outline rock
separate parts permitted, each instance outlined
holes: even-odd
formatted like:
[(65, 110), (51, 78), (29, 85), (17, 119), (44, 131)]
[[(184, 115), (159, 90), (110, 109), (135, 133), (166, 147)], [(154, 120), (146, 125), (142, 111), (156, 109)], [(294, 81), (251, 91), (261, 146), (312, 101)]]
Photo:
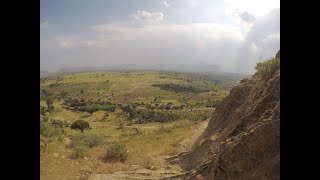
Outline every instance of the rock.
[[(271, 179), (276, 180), (280, 179), (280, 70), (278, 70), (268, 79), (264, 79), (257, 73), (248, 80), (243, 80), (242, 83), (232, 89), (228, 97), (218, 103), (215, 112), (210, 120), (207, 128), (196, 142), (192, 151), (182, 155), (175, 159), (172, 163), (178, 163), (185, 171), (190, 172), (182, 179), (196, 179), (200, 174), (205, 179), (226, 179), (230, 180), (245, 179)], [(280, 50), (277, 56), (280, 57)]]
[(280, 59), (280, 50), (279, 50), (276, 55), (275, 57)]
[(59, 154), (57, 153), (53, 153), (53, 156), (57, 158), (58, 156), (59, 158)]

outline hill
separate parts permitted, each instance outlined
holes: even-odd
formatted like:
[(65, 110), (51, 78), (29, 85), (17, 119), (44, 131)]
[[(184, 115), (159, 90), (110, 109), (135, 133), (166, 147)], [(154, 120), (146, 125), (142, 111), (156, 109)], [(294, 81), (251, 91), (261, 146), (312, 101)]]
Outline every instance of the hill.
[(232, 180), (253, 179), (280, 179), (280, 69), (276, 70), (267, 79), (262, 72), (258, 72), (250, 78), (243, 79), (240, 84), (232, 89), (229, 96), (219, 103), (216, 107), (214, 114), (209, 121), (208, 126), (204, 132), (194, 145), (192, 151), (182, 155), (173, 162), (178, 163), (184, 170), (188, 172), (184, 179), (228, 179)]

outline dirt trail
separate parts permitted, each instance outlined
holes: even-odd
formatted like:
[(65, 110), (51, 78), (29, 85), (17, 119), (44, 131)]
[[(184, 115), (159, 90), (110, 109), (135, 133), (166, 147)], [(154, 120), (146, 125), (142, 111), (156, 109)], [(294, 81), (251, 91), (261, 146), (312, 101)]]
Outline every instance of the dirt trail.
[(134, 87), (127, 92), (129, 94), (133, 92), (138, 88), (142, 87), (148, 83), (151, 79), (152, 78), (149, 78), (144, 81), (136, 84), (135, 83)]
[(209, 120), (206, 120), (198, 124), (194, 130), (194, 134), (192, 136), (185, 139), (179, 143), (180, 147), (180, 151), (182, 152), (186, 152), (191, 150), (193, 146), (193, 145), (195, 142), (204, 131), (208, 124)]
[[(138, 165), (132, 166), (130, 170), (126, 171), (122, 171), (116, 172), (112, 174), (91, 174), (88, 179), (89, 180), (154, 180), (162, 179), (179, 180), (183, 178), (181, 178), (184, 174), (183, 170), (176, 164), (174, 165), (168, 164), (164, 166), (157, 169), (150, 169), (142, 168), (142, 167)], [(204, 131), (208, 124), (208, 120), (207, 120), (200, 123), (195, 126), (193, 135), (183, 140), (179, 143), (180, 147), (180, 152), (182, 153), (188, 151), (190, 151), (194, 143), (197, 139), (202, 133)], [(162, 157), (160, 158), (167, 159), (171, 159), (169, 156), (167, 157)]]

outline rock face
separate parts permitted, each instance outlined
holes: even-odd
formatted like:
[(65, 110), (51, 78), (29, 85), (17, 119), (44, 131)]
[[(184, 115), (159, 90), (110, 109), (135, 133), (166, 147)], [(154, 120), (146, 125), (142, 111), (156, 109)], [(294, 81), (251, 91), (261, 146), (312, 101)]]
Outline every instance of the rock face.
[(280, 58), (280, 50), (279, 50), (276, 55), (275, 57), (278, 58)]
[(183, 179), (234, 180), (244, 180), (269, 179), (275, 180), (280, 179), (280, 68), (269, 79), (264, 80), (258, 72), (250, 78), (243, 79), (238, 86), (232, 89), (229, 96), (219, 103), (216, 108), (214, 115), (210, 120), (207, 128), (194, 145), (191, 151), (182, 155), (170, 163), (177, 163), (188, 173)]

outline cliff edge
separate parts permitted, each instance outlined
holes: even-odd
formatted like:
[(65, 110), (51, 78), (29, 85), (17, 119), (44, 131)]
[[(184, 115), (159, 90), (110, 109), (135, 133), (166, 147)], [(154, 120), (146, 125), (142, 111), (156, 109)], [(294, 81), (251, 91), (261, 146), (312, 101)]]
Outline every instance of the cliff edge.
[[(273, 180), (280, 179), (280, 67), (267, 79), (263, 78), (262, 74), (258, 72), (250, 78), (243, 79), (240, 84), (232, 89), (229, 96), (219, 103), (206, 129), (194, 145), (191, 151), (181, 155), (170, 163), (178, 163), (187, 173), (183, 179), (206, 179), (215, 180), (226, 179), (231, 180), (235, 179), (240, 180), (272, 179)], [(276, 58), (280, 58), (280, 51), (276, 54)]]

